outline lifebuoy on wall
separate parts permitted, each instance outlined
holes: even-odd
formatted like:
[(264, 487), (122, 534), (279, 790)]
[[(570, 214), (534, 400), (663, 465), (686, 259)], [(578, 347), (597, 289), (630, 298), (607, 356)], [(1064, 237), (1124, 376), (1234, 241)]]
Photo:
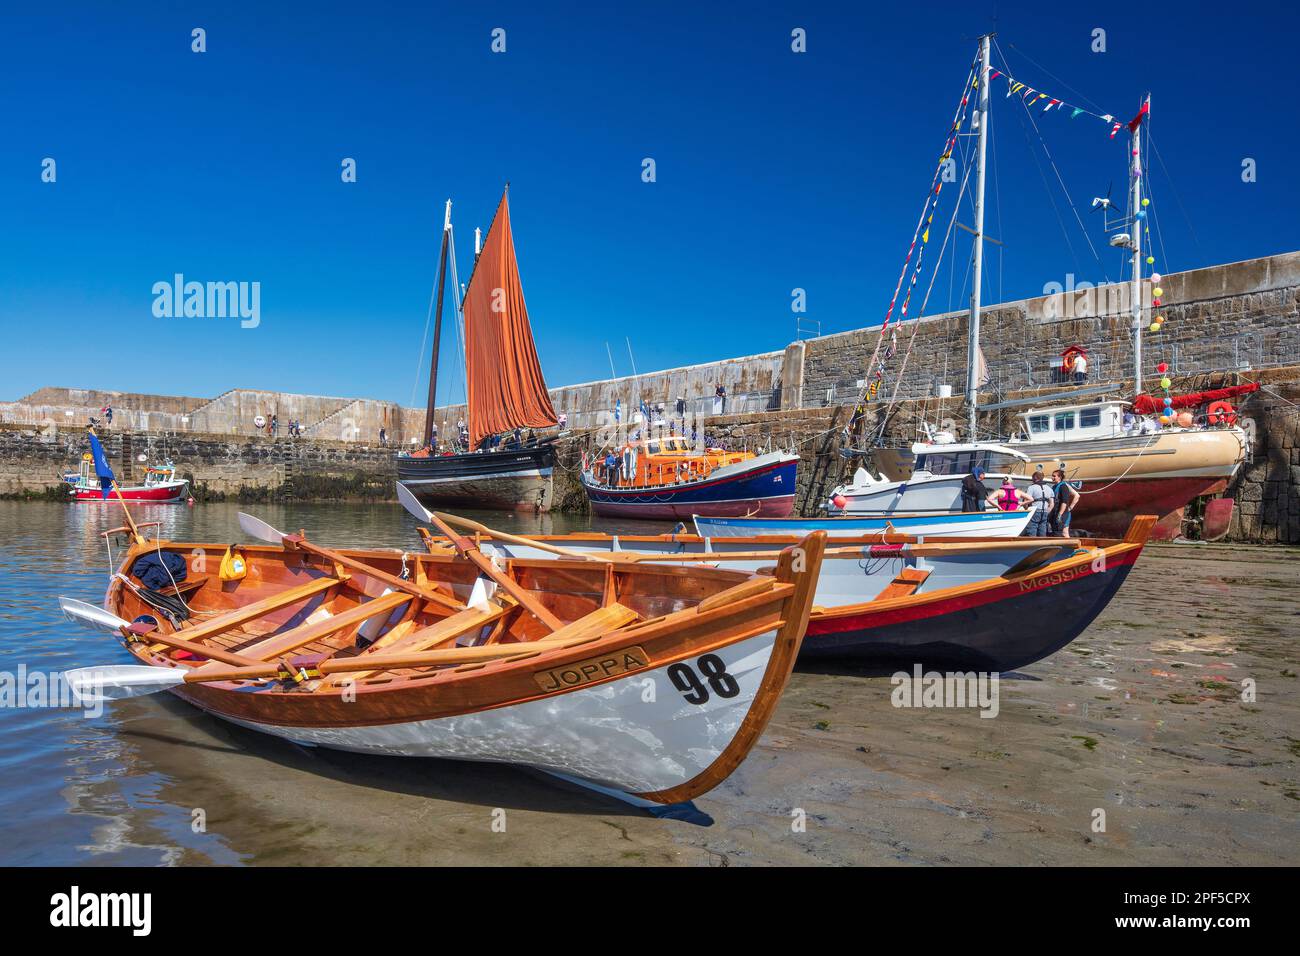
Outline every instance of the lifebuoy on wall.
[(1211, 424), (1234, 424), (1237, 419), (1237, 413), (1231, 404), (1226, 401), (1215, 401), (1207, 407), (1207, 421)]
[(1081, 354), (1087, 359), (1087, 349), (1080, 345), (1074, 344), (1065, 349), (1061, 354), (1060, 373), (1063, 376), (1069, 376), (1073, 370), (1075, 356)]

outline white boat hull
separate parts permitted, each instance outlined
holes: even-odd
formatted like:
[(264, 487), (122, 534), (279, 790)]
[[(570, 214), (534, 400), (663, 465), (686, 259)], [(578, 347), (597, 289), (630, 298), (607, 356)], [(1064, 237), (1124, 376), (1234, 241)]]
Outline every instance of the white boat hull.
[[(272, 725), (225, 717), (235, 723), (302, 744), (355, 752), (519, 764), (571, 777), (638, 796), (672, 789), (705, 772), (731, 743), (753, 706), (771, 657), (777, 633), (773, 629), (699, 657), (661, 667), (634, 671), (622, 678), (546, 698), (460, 715), (414, 722), (346, 727), (300, 727)], [(686, 666), (704, 688), (707, 698), (697, 703), (673, 682), (674, 671), (682, 683)], [(716, 670), (709, 657), (719, 658), (736, 689), (720, 681), (721, 691), (711, 688), (707, 675)]]
[[(897, 513), (961, 511), (961, 485), (966, 475), (941, 475), (917, 474), (906, 481), (879, 483), (867, 487), (847, 486), (839, 488), (832, 496), (841, 498), (846, 503), (837, 506), (833, 501), (828, 507), (829, 514), (860, 515), (864, 514), (885, 515)], [(985, 486), (994, 492), (1008, 476), (1021, 491), (1025, 490), (1032, 481), (1028, 476), (1009, 476), (1002, 474), (989, 474), (984, 477)]]

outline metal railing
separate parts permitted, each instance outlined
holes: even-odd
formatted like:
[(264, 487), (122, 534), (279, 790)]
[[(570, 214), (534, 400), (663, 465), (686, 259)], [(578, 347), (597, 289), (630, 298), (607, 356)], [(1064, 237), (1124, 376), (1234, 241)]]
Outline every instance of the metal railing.
[[(1232, 373), (1300, 364), (1300, 326), (1245, 330), (1229, 335), (1180, 338), (1167, 333), (1147, 334), (1144, 339), (1144, 358), (1153, 375), (1157, 363), (1166, 362), (1170, 375), (1179, 376), (1207, 373)], [(1045, 351), (990, 360), (987, 366), (988, 380), (980, 392), (1005, 395), (1018, 390), (1072, 385), (1073, 375), (1060, 371), (1061, 357), (1059, 351)], [(1088, 382), (1123, 381), (1132, 376), (1132, 345), (1125, 335), (1121, 340), (1084, 343), (1088, 349)], [(897, 393), (901, 401), (938, 397), (940, 384), (952, 385), (953, 397), (960, 398), (964, 388), (964, 369), (928, 367), (914, 361)], [(861, 372), (841, 367), (839, 376), (827, 386), (825, 379), (805, 385), (795, 407), (819, 407), (857, 403), (862, 393)], [(893, 392), (893, 384), (887, 374), (881, 393), (886, 399)]]
[[(727, 394), (724, 407), (712, 394), (684, 399), (684, 412), (678, 410), (677, 401), (647, 403), (650, 421), (661, 420), (674, 423), (684, 416), (695, 419), (723, 414), (748, 414), (779, 409), (781, 405), (780, 388), (775, 389)], [(556, 411), (567, 414), (567, 427), (582, 429), (607, 426), (615, 423), (615, 409), (611, 407), (586, 411), (569, 411), (561, 407)], [(630, 425), (641, 413), (639, 406), (620, 405), (618, 409), (618, 423)]]

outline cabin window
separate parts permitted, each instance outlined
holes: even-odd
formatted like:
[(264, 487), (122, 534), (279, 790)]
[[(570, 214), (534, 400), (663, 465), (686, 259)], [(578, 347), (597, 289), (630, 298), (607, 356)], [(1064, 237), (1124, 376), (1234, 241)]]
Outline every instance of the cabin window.
[(1079, 413), (1079, 422), (1081, 428), (1085, 428), (1099, 426), (1101, 421), (1101, 407), (1092, 407), (1083, 409)]
[(1019, 462), (1016, 457), (998, 452), (982, 452), (976, 461), (990, 474), (1007, 474), (1014, 473)]
[(658, 442), (652, 442), (647, 445), (647, 453), (651, 455), (657, 455), (660, 451), (660, 447)]
[(974, 463), (974, 454), (970, 452), (958, 453), (938, 454), (932, 453), (918, 457), (916, 470), (924, 470), (935, 475), (950, 475), (965, 474), (970, 471)]
[(1063, 412), (1055, 414), (1053, 429), (1057, 431), (1072, 430), (1075, 426), (1075, 412), (1072, 411), (1068, 412)]
[(1036, 415), (1028, 417), (1029, 431), (1034, 434), (1043, 433), (1050, 430), (1050, 421), (1048, 415)]

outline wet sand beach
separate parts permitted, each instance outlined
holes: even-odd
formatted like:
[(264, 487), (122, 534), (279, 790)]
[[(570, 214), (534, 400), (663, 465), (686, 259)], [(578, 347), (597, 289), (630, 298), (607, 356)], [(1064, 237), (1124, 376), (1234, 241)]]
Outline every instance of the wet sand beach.
[[(713, 826), (662, 819), (543, 775), (499, 766), (368, 757), (301, 748), (224, 724), (164, 695), (118, 703), (100, 720), (6, 712), (0, 765), (9, 768), (0, 856), (7, 863), (141, 863), (286, 865), (471, 864), (573, 865), (958, 864), (1224, 865), (1300, 863), (1300, 701), (1300, 654), (1300, 553), (1286, 549), (1217, 545), (1164, 545), (1149, 547), (1115, 601), (1079, 640), (1049, 659), (1002, 677), (996, 718), (981, 718), (977, 709), (908, 709), (891, 706), (891, 680), (838, 669), (800, 667), (760, 745), (730, 780), (695, 802)], [(15, 666), (15, 617), (25, 610), (11, 587), (0, 595), (6, 670)], [(117, 657), (109, 644), (91, 659), (83, 643), (71, 653), (64, 629), (47, 651), (64, 666)], [(1257, 684), (1253, 703), (1240, 699), (1246, 678)], [(1093, 830), (1098, 810), (1105, 812), (1104, 833)], [(82, 589), (102, 588), (102, 572)], [(319, 537), (343, 545), (347, 534)]]

